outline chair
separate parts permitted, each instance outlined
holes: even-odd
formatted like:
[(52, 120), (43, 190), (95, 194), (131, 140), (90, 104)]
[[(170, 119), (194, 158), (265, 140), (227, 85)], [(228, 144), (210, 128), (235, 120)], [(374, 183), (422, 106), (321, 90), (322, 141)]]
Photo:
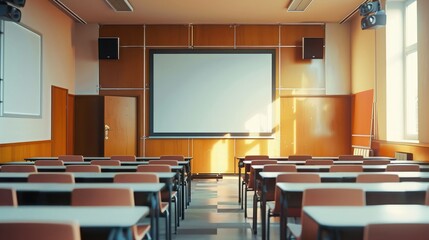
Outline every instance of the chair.
[(361, 165), (331, 165), (329, 171), (332, 172), (363, 172), (363, 166)]
[(101, 172), (101, 167), (98, 165), (67, 165), (66, 168), (66, 172)]
[(64, 165), (64, 161), (60, 160), (37, 160), (34, 162), (35, 166), (62, 166)]
[(267, 164), (263, 166), (263, 172), (297, 172), (297, 169), (295, 165), (283, 164)]
[(403, 171), (420, 171), (420, 166), (417, 164), (390, 164), (386, 166), (386, 171), (396, 171), (394, 172)]
[(305, 161), (305, 165), (333, 165), (334, 163), (334, 161), (332, 160), (322, 160), (314, 159), (310, 159)]
[[(312, 173), (299, 173), (297, 174), (282, 174), (278, 175), (276, 179), (276, 183), (286, 182), (293, 183), (320, 183), (321, 179), (319, 175)], [(273, 217), (280, 216), (281, 205), (280, 203), (280, 199), (281, 191), (277, 186), (275, 189), (274, 197), (275, 201), (266, 202), (268, 211), (267, 212), (267, 239), (270, 239), (270, 218)], [(288, 216), (289, 217), (297, 218), (301, 216), (301, 208), (287, 208)]]
[(154, 164), (163, 164), (171, 166), (177, 166), (179, 165), (178, 160), (152, 160), (148, 161), (148, 163), (149, 165)]
[(390, 163), (390, 160), (363, 160), (363, 163), (361, 164), (366, 165), (386, 165)]
[(84, 160), (83, 156), (81, 155), (60, 155), (59, 157), (58, 155), (58, 160), (61, 160), (65, 162), (83, 162)]
[(136, 160), (136, 156), (128, 155), (113, 155), (115, 156), (111, 156), (110, 159), (111, 160), (127, 161), (130, 161), (135, 162)]
[(361, 155), (339, 155), (338, 158), (338, 160), (362, 160), (365, 158)]
[(429, 225), (424, 223), (380, 223), (376, 224), (369, 224), (365, 227), (364, 231), (364, 235), (363, 240), (384, 240), (386, 239), (391, 240), (400, 240), (407, 239), (420, 240), (424, 240), (428, 239), (429, 231)]
[[(146, 173), (150, 172), (154, 173), (159, 172), (171, 172), (171, 168), (170, 165), (164, 164), (150, 164), (148, 165), (139, 165), (137, 168), (137, 172), (146, 172)], [(180, 224), (179, 219), (179, 215), (178, 200), (177, 191), (173, 191), (171, 194), (172, 202), (174, 203), (175, 207), (175, 233), (177, 233), (177, 228)], [(162, 191), (161, 193), (161, 197), (162, 201), (166, 202), (167, 201), (169, 196), (167, 191)]]
[(93, 160), (89, 163), (92, 165), (107, 166), (121, 166), (121, 161), (117, 160)]
[[(258, 189), (258, 183), (255, 182), (255, 176), (256, 178), (255, 172), (253, 168), (250, 168), (250, 171), (248, 183), (245, 185), (244, 192), (244, 215), (246, 219), (247, 217), (247, 192), (250, 191), (254, 191), (255, 188)], [(253, 166), (262, 165), (273, 164), (277, 164), (277, 161), (275, 160), (252, 160), (250, 165)], [(254, 199), (254, 204), (257, 200)]]
[[(131, 189), (123, 188), (74, 188), (71, 194), (71, 205), (74, 206), (134, 206), (134, 195)], [(132, 227), (133, 234), (135, 239), (142, 239), (149, 232), (150, 226), (148, 225), (138, 225)]]
[(356, 178), (356, 182), (359, 183), (372, 183), (391, 182), (399, 182), (400, 180), (399, 176), (395, 174), (359, 174)]
[(305, 160), (312, 159), (312, 156), (310, 155), (289, 155), (288, 158), (288, 160)]
[[(309, 206), (365, 206), (365, 192), (361, 189), (335, 189), (323, 188), (321, 189), (308, 189), (304, 190), (303, 194), (302, 203), (302, 207)], [(317, 239), (318, 229), (318, 224), (304, 214), (301, 214), (301, 225), (297, 224), (288, 224), (288, 227), (292, 234), (298, 239)]]
[[(250, 171), (250, 164), (245, 164), (244, 174), (242, 175), (241, 184), (241, 193), (238, 194), (241, 194), (241, 209), (245, 208), (244, 207), (244, 203), (243, 205), (244, 199), (245, 186), (248, 184)], [(244, 161), (263, 160), (269, 160), (269, 156), (267, 155), (246, 155), (244, 159)]]
[(1, 188), (0, 189), (0, 206), (18, 206), (17, 197), (17, 195), (15, 189)]
[(28, 175), (28, 182), (35, 183), (75, 183), (74, 176), (70, 173), (33, 173)]
[(1, 238), (9, 240), (20, 240), (24, 239), (41, 240), (80, 240), (80, 228), (77, 222), (64, 222), (60, 223), (46, 222), (2, 222), (0, 225)]
[[(159, 179), (157, 175), (153, 173), (119, 173), (121, 174), (116, 174), (114, 178), (114, 183), (158, 183)], [(168, 202), (163, 202), (162, 199), (161, 192), (159, 195), (159, 201), (160, 199), (159, 205), (160, 213), (164, 215), (166, 219), (165, 226), (167, 230), (167, 240), (169, 235), (171, 223), (169, 221)]]
[(32, 165), (3, 165), (1, 169), (2, 172), (37, 172), (37, 170), (36, 166)]

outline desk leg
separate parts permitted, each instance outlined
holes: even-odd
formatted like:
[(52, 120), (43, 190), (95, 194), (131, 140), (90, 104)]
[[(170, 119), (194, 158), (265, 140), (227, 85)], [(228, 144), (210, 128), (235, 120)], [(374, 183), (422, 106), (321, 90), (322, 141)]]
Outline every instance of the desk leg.
[(188, 182), (188, 205), (190, 204), (191, 200), (191, 183), (192, 177), (191, 164), (189, 160), (188, 170), (187, 168), (188, 174), (187, 180)]
[(267, 188), (265, 179), (263, 177), (262, 181), (261, 200), (260, 204), (261, 212), (261, 225), (262, 231), (261, 229), (262, 235), (262, 240), (265, 240), (266, 238), (266, 227), (270, 227), (271, 226), (266, 226), (266, 198)]
[(238, 159), (238, 164), (237, 162), (238, 170), (238, 201), (240, 204), (242, 200), (241, 197), (241, 191), (242, 193), (241, 186), (241, 168), (240, 159)]
[(257, 235), (257, 214), (258, 216), (257, 211), (257, 195), (255, 190), (253, 198), (253, 215), (252, 224), (253, 234)]
[(181, 193), (182, 197), (181, 205), (182, 211), (182, 220), (186, 219), (185, 218), (185, 207), (186, 203), (185, 192), (185, 184), (184, 171), (182, 168), (181, 175), (181, 189), (182, 195)]
[(286, 228), (286, 224), (287, 219), (286, 214), (287, 206), (285, 193), (282, 190), (280, 197), (281, 208), (280, 213), (280, 239), (282, 240), (286, 240), (287, 235)]
[[(172, 184), (171, 179), (170, 179), (167, 186), (169, 194), (168, 204), (169, 204), (168, 208), (169, 214), (169, 220), (168, 218), (169, 224), (169, 229), (166, 231), (168, 235), (168, 239), (171, 239), (172, 237), (171, 231), (172, 215), (172, 200), (171, 202), (172, 196)], [(177, 205), (176, 206), (177, 208)]]

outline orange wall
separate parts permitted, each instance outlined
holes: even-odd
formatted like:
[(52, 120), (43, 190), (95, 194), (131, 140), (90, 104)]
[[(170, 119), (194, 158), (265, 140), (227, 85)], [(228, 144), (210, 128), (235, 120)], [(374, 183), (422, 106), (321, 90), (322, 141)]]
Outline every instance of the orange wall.
[[(167, 154), (180, 154), (193, 157), (193, 171), (200, 173), (230, 173), (237, 172), (235, 161), (235, 157), (250, 154), (266, 154), (274, 156), (297, 154), (334, 155), (350, 153), (350, 125), (345, 123), (350, 123), (350, 98), (346, 96), (326, 96), (319, 92), (303, 97), (295, 97), (295, 94), (316, 88), (325, 89), (324, 60), (301, 60), (301, 37), (324, 37), (324, 25), (242, 25), (238, 26), (224, 25), (174, 25), (116, 26), (100, 26), (100, 37), (111, 37), (116, 36), (120, 38), (120, 59), (116, 61), (100, 60), (100, 85), (106, 88), (119, 88), (115, 90), (101, 89), (100, 95), (132, 95), (138, 98), (139, 134), (140, 138), (138, 156), (157, 156)], [(276, 49), (277, 56), (276, 79), (277, 96), (275, 101), (276, 123), (274, 139), (148, 139), (149, 108), (148, 49), (164, 47), (187, 48), (191, 46), (209, 48), (252, 48), (259, 47)], [(301, 103), (296, 105), (294, 111), (299, 111), (298, 115), (291, 110), (293, 101)], [(296, 126), (290, 120), (295, 117), (301, 125)], [(319, 140), (332, 145), (315, 144)]]

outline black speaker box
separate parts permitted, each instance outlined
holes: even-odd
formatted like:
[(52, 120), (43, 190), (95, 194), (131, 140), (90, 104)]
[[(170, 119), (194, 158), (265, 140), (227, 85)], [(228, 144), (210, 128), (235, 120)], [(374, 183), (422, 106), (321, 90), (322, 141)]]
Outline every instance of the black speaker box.
[(0, 1), (0, 19), (8, 21), (19, 22), (20, 22), (21, 18), (21, 12), (19, 9), (12, 6), (5, 4), (7, 3), (1, 3)]
[(324, 45), (324, 38), (303, 38), (302, 41), (302, 58), (305, 59), (323, 59)]
[(376, 28), (381, 27), (386, 25), (386, 14), (383, 12), (385, 11), (380, 11), (376, 13), (362, 18), (361, 21), (361, 26), (362, 30)]
[(105, 38), (99, 38), (98, 41), (99, 59), (111, 59), (115, 60), (119, 59), (119, 38), (111, 37)]

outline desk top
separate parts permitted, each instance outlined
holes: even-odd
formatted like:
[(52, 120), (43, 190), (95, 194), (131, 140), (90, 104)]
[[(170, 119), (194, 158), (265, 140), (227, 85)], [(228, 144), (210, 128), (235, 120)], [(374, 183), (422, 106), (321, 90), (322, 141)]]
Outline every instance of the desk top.
[[(122, 173), (110, 172), (93, 173), (91, 172), (72, 172), (71, 174), (76, 178), (109, 178), (113, 179), (115, 175), (120, 174)], [(6, 178), (4, 179), (11, 178), (28, 178), (28, 174), (29, 175), (33, 173), (27, 173), (23, 172), (19, 173), (9, 172), (0, 172), (0, 178)], [(153, 172), (161, 179), (170, 179), (175, 177), (177, 173), (171, 172)], [(139, 173), (129, 172), (131, 173), (126, 173), (129, 174), (137, 174)], [(46, 174), (50, 174), (48, 173), (43, 173)]]
[[(383, 156), (371, 156), (369, 157), (365, 157), (362, 159), (367, 160), (395, 160), (395, 158)], [(311, 160), (312, 159), (317, 160), (338, 160), (338, 156), (312, 156)], [(287, 160), (290, 158), (287, 156), (283, 157), (279, 156), (275, 157), (276, 156), (270, 156), (269, 159), (272, 160)], [(245, 156), (239, 156), (241, 157), (236, 157), (239, 161), (243, 161), (245, 158)]]
[(426, 192), (429, 186), (429, 182), (409, 182), (387, 183), (348, 183), (344, 182), (334, 183), (325, 183), (277, 183), (276, 185), (284, 192), (302, 192), (306, 189), (313, 188), (356, 188), (364, 190), (366, 192)]
[[(58, 160), (58, 157), (30, 157), (23, 160), (27, 161), (46, 160)], [(84, 156), (84, 161), (99, 160), (108, 160), (111, 158), (109, 157), (98, 157)], [(136, 160), (139, 161), (160, 160), (160, 157), (154, 156), (152, 157), (136, 157)], [(184, 157), (185, 160), (188, 161), (192, 160), (192, 157), (187, 156), (189, 157)]]
[[(421, 205), (374, 205), (370, 206), (361, 206), (357, 207), (341, 206), (319, 206), (317, 207), (313, 206), (303, 207), (304, 213), (317, 222), (321, 226), (325, 228), (334, 228), (357, 227), (362, 228), (371, 223), (425, 223), (429, 224), (429, 206)], [(345, 216), (352, 216), (350, 217), (343, 217)]]
[(37, 221), (60, 222), (64, 222), (77, 221), (81, 227), (130, 227), (138, 223), (143, 217), (147, 216), (149, 212), (149, 208), (144, 206), (132, 207), (88, 207), (66, 206), (28, 206), (10, 207), (0, 206), (0, 222), (21, 221)]
[(0, 183), (0, 188), (12, 188), (19, 192), (19, 191), (38, 192), (72, 192), (76, 188), (127, 188), (131, 189), (135, 192), (146, 192), (155, 193), (161, 191), (165, 187), (165, 183), (76, 183), (72, 184), (62, 183)]
[[(133, 166), (144, 165), (148, 165), (148, 162), (146, 161), (134, 161), (136, 162), (130, 161), (125, 161), (121, 162), (121, 167), (126, 166)], [(34, 162), (32, 161), (14, 161), (12, 162), (6, 162), (0, 163), (0, 165), (34, 165)], [(67, 161), (63, 163), (65, 164), (63, 165), (89, 165), (91, 164), (89, 161), (83, 162)], [(178, 161), (179, 166), (184, 165), (188, 165), (189, 163), (189, 161)], [(56, 159), (50, 159), (53, 160), (58, 160)], [(110, 160), (105, 160), (108, 161)]]
[[(359, 165), (363, 164), (363, 160), (337, 160), (332, 163), (335, 165)], [(396, 160), (391, 160), (389, 164), (412, 164), (425, 165), (429, 165), (429, 162), (416, 161)], [(281, 160), (277, 161), (277, 164), (286, 164), (301, 165), (305, 165), (305, 161), (300, 160), (280, 161)], [(247, 160), (242, 162), (245, 164), (251, 164), (251, 160)], [(381, 166), (379, 165), (363, 165), (366, 166)], [(312, 165), (308, 165), (306, 166), (310, 166)], [(328, 166), (330, 165), (325, 165)]]
[[(356, 179), (357, 175), (374, 174), (395, 174), (399, 176), (400, 180), (425, 180), (429, 179), (429, 172), (314, 172), (314, 174), (318, 174), (322, 179), (330, 179), (328, 178), (337, 179)], [(280, 174), (299, 174), (301, 173), (293, 172), (260, 172), (259, 175), (264, 179), (270, 179), (275, 178)]]

